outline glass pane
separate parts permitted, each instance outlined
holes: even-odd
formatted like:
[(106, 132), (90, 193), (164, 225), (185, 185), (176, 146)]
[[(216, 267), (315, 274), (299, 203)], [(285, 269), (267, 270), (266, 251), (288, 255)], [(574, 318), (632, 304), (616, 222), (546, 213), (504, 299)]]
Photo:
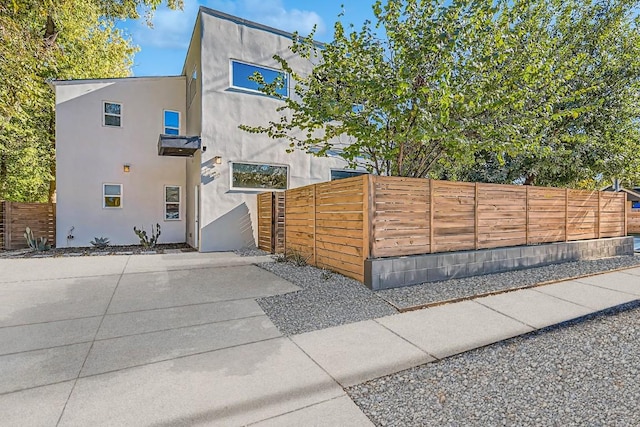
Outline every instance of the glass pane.
[(166, 128), (164, 130), (164, 134), (169, 135), (179, 135), (179, 131), (178, 129)]
[(105, 207), (120, 207), (121, 203), (121, 197), (117, 196), (113, 196), (115, 197), (106, 197), (104, 198), (105, 202)]
[(105, 115), (105, 125), (108, 126), (113, 126), (120, 127), (121, 123), (121, 119), (119, 116)]
[(109, 184), (105, 184), (104, 187), (104, 194), (107, 195), (121, 195), (121, 186), (119, 185)]
[(248, 79), (251, 76), (257, 72), (261, 74), (266, 83), (271, 83), (279, 76), (283, 76), (283, 82), (284, 86), (275, 91), (282, 96), (288, 96), (288, 84), (287, 77), (284, 73), (253, 65), (245, 64), (237, 62), (232, 62), (233, 76), (233, 86), (259, 91), (260, 87), (257, 82)]
[(179, 204), (174, 204), (168, 203), (167, 205), (166, 203), (166, 208), (165, 219), (179, 219)]
[(165, 187), (165, 201), (168, 202), (179, 203), (180, 201), (179, 187)]
[(354, 177), (354, 176), (358, 176), (364, 174), (364, 172), (353, 171), (343, 170), (332, 170), (331, 173), (331, 180), (335, 180)]
[(108, 114), (113, 114), (120, 115), (121, 113), (121, 105), (116, 103), (109, 103), (105, 102), (104, 105), (104, 112)]
[(165, 111), (164, 114), (164, 126), (166, 127), (179, 128), (179, 113), (177, 112), (169, 111)]
[(237, 163), (233, 163), (233, 187), (242, 188), (275, 189), (287, 189), (287, 166), (258, 165)]

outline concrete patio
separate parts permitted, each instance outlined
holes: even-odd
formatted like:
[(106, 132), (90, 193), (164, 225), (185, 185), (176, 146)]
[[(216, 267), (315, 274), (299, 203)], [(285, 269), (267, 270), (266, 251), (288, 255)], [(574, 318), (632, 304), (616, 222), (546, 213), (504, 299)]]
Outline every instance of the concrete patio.
[(119, 425), (325, 425), (364, 426), (372, 424), (346, 394), (342, 388), (485, 345), (640, 298), (640, 268), (611, 273), (420, 310), (284, 338), (255, 302), (255, 298), (298, 290), (296, 286), (251, 264), (266, 258), (237, 258), (234, 254), (187, 254), (0, 260), (0, 409), (4, 425)]

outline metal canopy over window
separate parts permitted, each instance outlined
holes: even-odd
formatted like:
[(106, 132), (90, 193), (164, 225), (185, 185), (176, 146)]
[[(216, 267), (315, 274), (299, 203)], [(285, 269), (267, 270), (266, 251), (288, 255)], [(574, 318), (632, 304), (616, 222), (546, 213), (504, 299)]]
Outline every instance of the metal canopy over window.
[(201, 138), (198, 136), (188, 136), (174, 135), (160, 134), (158, 142), (158, 155), (163, 156), (168, 156), (189, 157), (193, 156), (196, 151), (201, 148)]

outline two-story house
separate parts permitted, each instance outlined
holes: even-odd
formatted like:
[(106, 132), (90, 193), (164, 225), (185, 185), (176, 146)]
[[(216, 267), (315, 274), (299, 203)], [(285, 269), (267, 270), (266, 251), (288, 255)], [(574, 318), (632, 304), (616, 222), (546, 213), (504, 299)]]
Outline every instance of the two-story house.
[[(203, 251), (229, 250), (253, 245), (256, 238), (256, 193), (268, 190), (281, 190), (329, 180), (342, 174), (346, 162), (336, 158), (319, 158), (300, 152), (286, 153), (286, 144), (240, 130), (239, 124), (264, 124), (279, 117), (276, 109), (283, 101), (262, 94), (249, 76), (258, 71), (268, 80), (280, 75), (273, 54), (284, 56), (297, 71), (310, 70), (311, 65), (289, 51), (292, 34), (202, 7), (199, 11), (181, 76), (63, 81), (56, 81), (57, 215), (57, 246), (87, 246), (94, 237), (109, 237), (112, 244), (136, 244), (139, 240), (133, 231), (134, 225), (150, 231), (151, 224), (160, 223), (162, 232), (160, 242), (184, 242)], [(292, 97), (293, 82), (284, 74), (286, 84), (280, 94)]]

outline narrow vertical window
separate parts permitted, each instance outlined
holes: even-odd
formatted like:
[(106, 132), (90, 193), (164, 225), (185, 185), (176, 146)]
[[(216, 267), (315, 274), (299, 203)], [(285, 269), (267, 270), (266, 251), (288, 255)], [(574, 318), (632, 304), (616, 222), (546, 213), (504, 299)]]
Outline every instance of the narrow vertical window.
[(122, 184), (103, 184), (103, 208), (122, 208)]
[(189, 80), (188, 89), (188, 105), (190, 106), (192, 101), (194, 98), (196, 94), (197, 90), (197, 75), (198, 75), (196, 66), (194, 66), (194, 68), (192, 72)]
[(164, 187), (164, 192), (165, 220), (180, 220), (181, 194), (181, 186), (172, 186), (168, 185)]
[(180, 113), (176, 111), (165, 110), (164, 113), (164, 120), (163, 118), (164, 128), (163, 133), (169, 135), (179, 135), (180, 125)]
[(104, 101), (103, 104), (103, 125), (110, 127), (121, 127), (122, 123), (122, 104), (112, 102), (108, 102)]

